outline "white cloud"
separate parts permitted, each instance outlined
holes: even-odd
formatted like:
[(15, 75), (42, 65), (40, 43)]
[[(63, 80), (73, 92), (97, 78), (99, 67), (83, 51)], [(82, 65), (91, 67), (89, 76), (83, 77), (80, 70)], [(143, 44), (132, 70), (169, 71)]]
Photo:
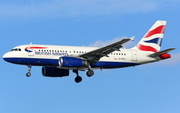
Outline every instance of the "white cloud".
[(156, 2), (151, 1), (135, 0), (53, 0), (55, 1), (47, 2), (36, 3), (26, 4), (0, 4), (0, 16), (4, 16), (21, 17), (68, 17), (87, 16), (106, 15), (118, 15), (124, 13), (132, 13), (145, 12), (152, 11), (156, 10), (157, 7)]
[[(151, 64), (150, 66), (154, 66), (165, 65), (175, 65), (180, 64), (180, 53), (173, 54), (169, 53), (171, 54), (171, 58), (160, 61), (161, 62)], [(125, 38), (129, 38), (127, 37), (123, 36), (125, 37), (117, 37), (112, 40), (103, 41), (99, 40), (94, 43), (93, 43), (88, 46), (97, 47), (102, 47), (113, 43), (121, 40)], [(132, 41), (130, 41), (126, 43), (122, 46), (125, 48), (128, 48), (136, 45), (137, 44)]]
[[(99, 40), (94, 43), (93, 43), (88, 46), (97, 47), (101, 47), (106, 46), (113, 43), (121, 40), (125, 38), (129, 38), (127, 37), (123, 36), (125, 37), (117, 37), (112, 40), (105, 41), (101, 41)], [(124, 48), (127, 48), (133, 45), (133, 43), (134, 42), (130, 41), (124, 44), (123, 45)]]
[(162, 65), (175, 65), (180, 63), (180, 53), (175, 53), (177, 54), (171, 54), (171, 58), (168, 59), (160, 62), (160, 63), (157, 64)]
[(168, 53), (171, 54), (171, 58), (159, 61), (160, 62), (150, 63), (146, 65), (140, 66), (140, 68), (144, 68), (151, 67), (156, 68), (158, 65), (158, 67), (161, 66), (176, 66), (180, 64), (180, 53), (178, 53), (174, 54)]

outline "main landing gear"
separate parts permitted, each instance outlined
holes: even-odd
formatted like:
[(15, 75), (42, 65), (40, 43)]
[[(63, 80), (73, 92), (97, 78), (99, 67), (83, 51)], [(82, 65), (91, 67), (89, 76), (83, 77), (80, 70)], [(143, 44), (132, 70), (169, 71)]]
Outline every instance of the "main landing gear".
[(77, 76), (76, 75), (75, 82), (78, 83), (82, 81), (82, 77), (80, 76), (79, 75), (78, 70), (73, 70), (74, 74), (75, 72)]
[(30, 71), (31, 71), (32, 66), (30, 65), (28, 65), (28, 72), (26, 74), (27, 77), (30, 77), (31, 75)]
[(94, 75), (94, 71), (90, 70), (88, 70), (86, 74), (89, 78), (90, 77)]
[[(79, 75), (78, 70), (73, 70), (74, 74), (75, 72), (77, 76), (76, 75), (75, 82), (78, 83), (82, 81), (82, 77), (80, 76)], [(89, 78), (90, 77), (94, 75), (94, 71), (90, 70), (88, 70), (86, 74)]]

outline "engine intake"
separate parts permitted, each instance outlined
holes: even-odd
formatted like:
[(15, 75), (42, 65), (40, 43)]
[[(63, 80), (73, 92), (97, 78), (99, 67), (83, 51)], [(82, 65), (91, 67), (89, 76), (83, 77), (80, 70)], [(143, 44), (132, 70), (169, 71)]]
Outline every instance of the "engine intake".
[(42, 67), (42, 75), (46, 77), (62, 77), (70, 75), (69, 74), (69, 70), (65, 69), (61, 69), (53, 67)]
[(87, 64), (87, 60), (80, 58), (75, 57), (63, 56), (65, 57), (60, 57), (59, 60), (59, 65), (62, 67), (77, 67), (86, 66)]

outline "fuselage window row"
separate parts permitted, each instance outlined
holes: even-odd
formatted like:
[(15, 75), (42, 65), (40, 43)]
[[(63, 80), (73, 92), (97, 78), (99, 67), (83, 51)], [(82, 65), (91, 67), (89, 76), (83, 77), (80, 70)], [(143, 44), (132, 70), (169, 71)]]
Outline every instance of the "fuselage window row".
[[(38, 51), (47, 52), (59, 52), (57, 53), (62, 52), (68, 53), (69, 52), (65, 50), (40, 50)], [(126, 53), (111, 53), (108, 55), (126, 55)], [(74, 51), (75, 54), (78, 53), (82, 54), (80, 53), (86, 53), (86, 51)], [(21, 51), (21, 49), (17, 48), (13, 49), (10, 51)], [(70, 54), (72, 52), (70, 51), (69, 51)]]

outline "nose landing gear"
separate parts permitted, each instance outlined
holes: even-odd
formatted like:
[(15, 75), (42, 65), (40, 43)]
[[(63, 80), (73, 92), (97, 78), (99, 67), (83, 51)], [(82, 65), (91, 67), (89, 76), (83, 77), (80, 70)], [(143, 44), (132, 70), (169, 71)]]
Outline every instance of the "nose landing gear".
[(30, 77), (31, 75), (30, 71), (31, 71), (32, 66), (30, 65), (28, 65), (28, 72), (26, 74), (27, 77)]

